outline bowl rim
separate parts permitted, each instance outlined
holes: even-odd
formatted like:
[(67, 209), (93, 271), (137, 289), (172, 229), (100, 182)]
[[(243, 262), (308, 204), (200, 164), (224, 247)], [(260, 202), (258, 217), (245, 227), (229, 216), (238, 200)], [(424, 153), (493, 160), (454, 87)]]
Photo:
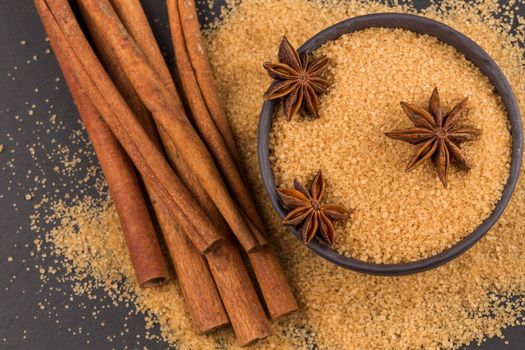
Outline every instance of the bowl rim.
[[(473, 63), (487, 76), (501, 98), (507, 112), (511, 126), (512, 148), (511, 169), (501, 197), (491, 214), (472, 232), (456, 244), (440, 253), (423, 259), (402, 263), (382, 264), (367, 262), (340, 254), (326, 245), (314, 239), (307, 246), (323, 258), (341, 267), (362, 273), (375, 275), (394, 276), (418, 273), (437, 267), (448, 262), (465, 252), (484, 236), (500, 217), (510, 200), (516, 186), (520, 172), (523, 154), (523, 129), (519, 107), (510, 85), (504, 74), (496, 63), (479, 45), (463, 34), (443, 23), (417, 15), (396, 13), (377, 13), (349, 18), (324, 29), (305, 42), (297, 51), (301, 52), (312, 52), (327, 42), (334, 40), (345, 34), (369, 28), (401, 28), (420, 34), (430, 35), (454, 47)], [(269, 139), (276, 101), (264, 101), (260, 116), (258, 134), (258, 153), (259, 169), (265, 189), (276, 212), (282, 220), (287, 212), (281, 203), (277, 194), (270, 158)], [(300, 236), (296, 227), (288, 226), (289, 230), (300, 240)]]

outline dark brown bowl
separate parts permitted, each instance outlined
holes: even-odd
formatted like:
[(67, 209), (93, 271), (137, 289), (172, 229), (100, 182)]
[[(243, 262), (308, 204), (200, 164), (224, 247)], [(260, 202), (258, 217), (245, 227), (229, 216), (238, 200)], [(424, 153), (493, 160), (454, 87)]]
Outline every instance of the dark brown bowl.
[[(373, 27), (394, 28), (406, 29), (419, 34), (428, 34), (454, 47), (477, 66), (490, 80), (501, 97), (506, 109), (511, 125), (511, 130), (513, 143), (510, 175), (503, 191), (502, 196), (491, 215), (478, 227), (471, 233), (459, 242), (439, 254), (423, 259), (406, 263), (392, 264), (378, 264), (366, 262), (345, 256), (338, 253), (327, 246), (314, 240), (307, 246), (322, 257), (335, 264), (358, 272), (377, 275), (402, 275), (420, 272), (437, 267), (455, 258), (470, 248), (484, 236), (499, 218), (508, 204), (517, 183), (521, 166), (523, 151), (523, 133), (522, 122), (518, 104), (509, 83), (501, 70), (491, 57), (479, 46), (469, 38), (448, 26), (442, 23), (416, 15), (389, 13), (380, 13), (350, 18), (334, 25), (316, 34), (299, 48), (299, 52), (312, 52), (327, 42), (334, 40), (344, 34)], [(269, 136), (276, 103), (272, 101), (265, 101), (260, 116), (258, 135), (258, 152), (260, 172), (267, 192), (274, 208), (282, 219), (287, 212), (280, 202), (277, 192), (269, 156)], [(291, 232), (300, 239), (297, 229), (289, 226)]]

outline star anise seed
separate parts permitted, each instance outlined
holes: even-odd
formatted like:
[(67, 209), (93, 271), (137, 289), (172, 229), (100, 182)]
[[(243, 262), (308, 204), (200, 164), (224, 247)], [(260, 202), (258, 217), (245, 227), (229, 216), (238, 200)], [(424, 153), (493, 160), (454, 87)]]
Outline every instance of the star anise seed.
[(270, 100), (282, 98), (284, 112), (289, 121), (298, 112), (304, 116), (311, 116), (315, 118), (319, 118), (319, 104), (318, 95), (327, 91), (330, 83), (321, 76), (326, 67), (328, 62), (328, 58), (313, 59), (306, 53), (299, 55), (295, 48), (291, 45), (286, 37), (283, 37), (278, 54), (278, 63), (265, 62), (263, 66), (274, 80), (264, 95), (264, 100)]
[(464, 99), (455, 106), (448, 115), (444, 115), (440, 101), (438, 89), (435, 88), (430, 99), (428, 110), (412, 104), (401, 102), (401, 107), (414, 124), (414, 128), (404, 129), (397, 129), (384, 134), (388, 137), (416, 145), (415, 151), (409, 160), (405, 170), (409, 171), (431, 158), (435, 166), (439, 178), (446, 189), (448, 182), (448, 176), (451, 166), (451, 160), (455, 162), (461, 169), (466, 170), (470, 169), (468, 162), (459, 147), (460, 143), (477, 139), (483, 131), (475, 128), (455, 125), (461, 118), (466, 108), (468, 98)]
[(345, 207), (338, 205), (323, 205), (320, 203), (323, 197), (325, 190), (325, 181), (320, 170), (315, 177), (309, 191), (296, 179), (294, 182), (294, 188), (288, 189), (278, 189), (278, 193), (285, 208), (290, 210), (282, 222), (284, 225), (300, 226), (300, 233), (304, 244), (308, 244), (320, 231), (323, 240), (331, 245), (334, 243), (334, 222), (347, 219), (349, 216), (349, 212)]

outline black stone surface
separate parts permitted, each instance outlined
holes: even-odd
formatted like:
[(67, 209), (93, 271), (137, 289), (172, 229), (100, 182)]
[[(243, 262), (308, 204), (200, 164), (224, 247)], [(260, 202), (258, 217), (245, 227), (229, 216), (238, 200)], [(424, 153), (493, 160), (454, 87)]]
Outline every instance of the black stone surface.
[[(39, 202), (44, 194), (60, 188), (61, 196), (66, 193), (76, 195), (90, 190), (73, 186), (75, 179), (84, 177), (87, 167), (98, 163), (90, 154), (89, 147), (70, 138), (72, 131), (80, 128), (77, 113), (63, 81), (56, 81), (61, 75), (53, 55), (44, 53), (49, 47), (31, 0), (0, 0), (0, 143), (5, 147), (0, 157), (0, 349), (18, 350), (79, 349), (157, 349), (169, 348), (165, 343), (145, 339), (143, 316), (127, 316), (132, 307), (110, 305), (101, 292), (98, 300), (89, 300), (85, 297), (72, 297), (68, 287), (52, 281), (41, 287), (38, 269), (49, 267), (39, 258), (30, 254), (34, 246), (35, 235), (30, 228), (30, 215), (35, 212), (34, 205)], [(498, 339), (489, 340), (480, 347), (473, 345), (468, 349), (499, 349), (518, 350), (525, 349), (525, 327), (513, 327), (504, 331), (509, 345)], [(162, 1), (146, 0), (144, 4), (158, 39), (171, 52)], [(77, 172), (67, 176), (58, 174), (54, 168), (63, 166), (59, 155), (46, 154), (57, 144), (66, 146), (81, 159)], [(40, 186), (35, 190), (34, 176), (47, 179), (46, 188)], [(60, 126), (48, 131), (52, 119)], [(417, 1), (421, 7), (428, 6), (429, 0)], [(96, 319), (91, 316), (93, 311), (98, 312)], [(37, 144), (32, 156), (31, 146)], [(25, 194), (31, 194), (31, 199), (26, 200)], [(158, 329), (153, 329), (151, 333), (158, 333)]]

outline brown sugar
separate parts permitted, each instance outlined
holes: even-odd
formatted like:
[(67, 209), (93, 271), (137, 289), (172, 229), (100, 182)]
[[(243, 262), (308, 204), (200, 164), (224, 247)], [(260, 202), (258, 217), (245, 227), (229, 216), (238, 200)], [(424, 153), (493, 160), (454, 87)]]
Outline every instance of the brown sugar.
[[(321, 168), (327, 180), (329, 201), (354, 209), (351, 217), (344, 226), (337, 229), (335, 247), (340, 252), (362, 260), (380, 263), (396, 263), (424, 258), (438, 253), (454, 244), (471, 232), (491, 213), (500, 197), (509, 173), (511, 142), (507, 115), (501, 102), (487, 78), (475, 67), (453, 48), (429, 36), (415, 34), (406, 30), (368, 29), (344, 36), (323, 46), (316, 54), (328, 57), (331, 61), (329, 74), (333, 84), (329, 92), (320, 99), (321, 118), (314, 120), (295, 119), (289, 122), (279, 114), (275, 116), (272, 133), (274, 171), (278, 184), (289, 186), (295, 177), (305, 180)], [(462, 171), (454, 166), (450, 175), (448, 189), (442, 186), (430, 161), (408, 173), (404, 171), (406, 163), (413, 151), (413, 146), (386, 138), (383, 133), (398, 128), (412, 127), (412, 124), (400, 107), (399, 102), (404, 101), (426, 108), (434, 86), (439, 88), (443, 108), (447, 114), (457, 102), (468, 96), (468, 110), (461, 123), (483, 129), (480, 139), (464, 144), (462, 151), (471, 165), (470, 171)]]

